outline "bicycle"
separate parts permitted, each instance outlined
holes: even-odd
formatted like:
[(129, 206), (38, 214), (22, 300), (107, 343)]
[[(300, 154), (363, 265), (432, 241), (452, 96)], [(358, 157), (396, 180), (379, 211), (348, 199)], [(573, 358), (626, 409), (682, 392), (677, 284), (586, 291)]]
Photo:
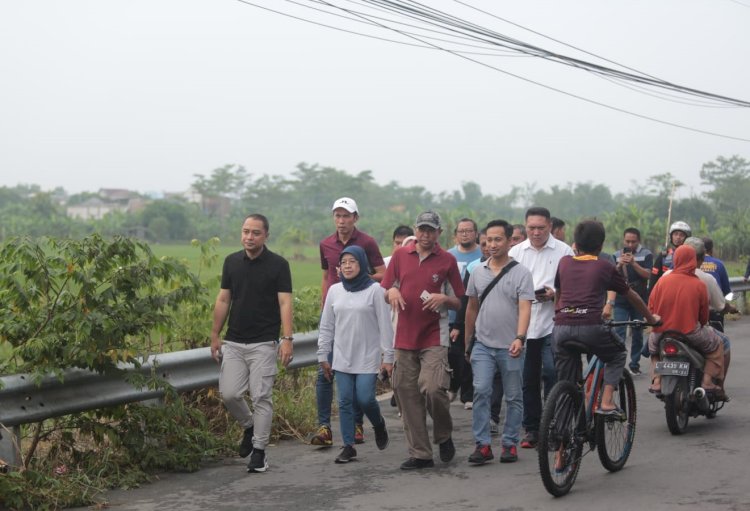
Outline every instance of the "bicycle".
[[(621, 410), (622, 414), (602, 416), (594, 413), (600, 404), (603, 385), (604, 363), (593, 355), (584, 370), (581, 382), (558, 381), (546, 399), (540, 423), (539, 439), (537, 448), (541, 478), (547, 491), (555, 497), (563, 496), (569, 492), (577, 477), (582, 457), (596, 448), (603, 467), (612, 473), (623, 468), (631, 452), (636, 428), (636, 397), (632, 376), (625, 370), (614, 394), (614, 400)], [(605, 322), (606, 327), (629, 326), (633, 328), (642, 328), (650, 325), (642, 320)], [(582, 452), (587, 443), (590, 450)]]

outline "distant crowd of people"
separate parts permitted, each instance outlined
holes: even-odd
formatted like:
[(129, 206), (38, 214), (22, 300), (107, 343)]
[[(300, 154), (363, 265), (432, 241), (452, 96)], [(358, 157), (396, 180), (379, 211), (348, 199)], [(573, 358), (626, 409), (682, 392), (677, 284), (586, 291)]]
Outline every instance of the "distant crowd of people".
[[(316, 396), (318, 428), (310, 442), (317, 446), (333, 446), (331, 414), (335, 383), (343, 446), (334, 461), (343, 464), (357, 458), (356, 445), (365, 443), (364, 416), (372, 426), (377, 449), (389, 446), (389, 435), (376, 395), (376, 380), (390, 380), (406, 439), (408, 455), (400, 469), (417, 470), (434, 466), (433, 445), (437, 445), (441, 462), (448, 463), (455, 457), (451, 403), (458, 398), (472, 414), (473, 449), (467, 462), (480, 465), (494, 459), (491, 436), (500, 435), (500, 412), (504, 401), (506, 410), (500, 441), (500, 462), (516, 462), (519, 448), (536, 447), (543, 400), (558, 379), (580, 379), (580, 353), (566, 349), (568, 339), (575, 338), (605, 362), (604, 391), (598, 413), (617, 413), (612, 394), (624, 370), (639, 376), (642, 355), (657, 359), (658, 338), (663, 331), (679, 330), (707, 357), (703, 387), (710, 392), (722, 393), (730, 356), (729, 341), (723, 334), (723, 314), (734, 309), (723, 297), (730, 292), (726, 268), (712, 255), (713, 241), (694, 237), (686, 222), (675, 222), (670, 229), (670, 248), (655, 255), (641, 244), (641, 234), (635, 226), (624, 230), (621, 248), (611, 255), (602, 253), (606, 231), (599, 221), (583, 221), (574, 227), (572, 246), (565, 243), (565, 222), (552, 216), (546, 207), (528, 208), (523, 225), (494, 219), (481, 229), (472, 218), (459, 218), (453, 232), (455, 245), (446, 251), (438, 243), (444, 224), (438, 212), (423, 211), (412, 226), (400, 225), (393, 232), (393, 254), (383, 259), (376, 240), (356, 227), (360, 214), (356, 201), (345, 196), (332, 203), (335, 232), (319, 242), (322, 274)], [(273, 412), (272, 393), (278, 358), (285, 367), (293, 360), (292, 280), (288, 261), (268, 249), (269, 221), (259, 213), (246, 217), (241, 230), (242, 250), (226, 257), (213, 317), (210, 354), (221, 364), (219, 390), (227, 409), (244, 430), (238, 455), (249, 458), (248, 472), (264, 472), (268, 469), (267, 453)], [(604, 328), (604, 319), (619, 320), (645, 319), (655, 325), (646, 344), (640, 330), (633, 329), (628, 358), (625, 328)], [(659, 393), (660, 380), (652, 373), (649, 391)], [(432, 419), (432, 436), (427, 428), (427, 413)]]

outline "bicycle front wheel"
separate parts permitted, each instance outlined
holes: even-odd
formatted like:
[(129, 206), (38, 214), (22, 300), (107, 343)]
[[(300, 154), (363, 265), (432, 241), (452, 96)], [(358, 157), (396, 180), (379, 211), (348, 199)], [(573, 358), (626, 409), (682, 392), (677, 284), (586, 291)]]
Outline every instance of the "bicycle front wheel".
[(595, 426), (596, 441), (599, 458), (604, 468), (611, 472), (620, 471), (624, 466), (632, 449), (636, 427), (636, 397), (632, 376), (626, 371), (615, 390), (614, 401), (624, 413), (618, 416), (606, 416), (596, 415)]
[(546, 490), (555, 497), (567, 494), (572, 487), (579, 471), (581, 456), (583, 450), (585, 425), (580, 423), (585, 420), (582, 396), (580, 391), (574, 383), (560, 380), (553, 388), (546, 400), (540, 423), (538, 450), (538, 458), (541, 477)]

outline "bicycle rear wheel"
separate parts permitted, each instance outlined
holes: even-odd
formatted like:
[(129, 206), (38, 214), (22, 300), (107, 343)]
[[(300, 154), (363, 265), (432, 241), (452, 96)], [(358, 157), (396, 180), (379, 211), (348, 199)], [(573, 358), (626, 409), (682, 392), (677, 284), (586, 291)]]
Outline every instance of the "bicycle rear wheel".
[(636, 398), (633, 380), (629, 373), (625, 371), (618, 385), (615, 390), (614, 401), (624, 413), (619, 416), (605, 416), (597, 415), (595, 419), (595, 427), (596, 441), (599, 458), (604, 468), (611, 472), (615, 472), (621, 470), (625, 464), (632, 449), (636, 427)]
[(573, 486), (579, 470), (584, 441), (583, 435), (577, 433), (585, 430), (585, 425), (578, 426), (580, 422), (586, 420), (582, 409), (583, 403), (581, 392), (574, 383), (560, 380), (553, 388), (546, 400), (540, 423), (538, 454), (540, 473), (544, 486), (549, 493), (557, 497), (567, 494)]

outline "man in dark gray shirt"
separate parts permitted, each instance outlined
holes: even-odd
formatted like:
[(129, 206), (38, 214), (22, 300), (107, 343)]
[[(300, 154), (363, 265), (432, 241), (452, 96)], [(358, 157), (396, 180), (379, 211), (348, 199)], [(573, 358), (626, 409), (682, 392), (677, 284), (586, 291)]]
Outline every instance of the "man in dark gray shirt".
[[(651, 252), (640, 244), (642, 234), (636, 227), (626, 228), (623, 235), (623, 248), (616, 251), (612, 257), (618, 270), (623, 276), (631, 289), (635, 290), (644, 302), (648, 302), (648, 292), (647, 287), (653, 263), (653, 256)], [(642, 320), (644, 316), (623, 296), (618, 294), (614, 301), (614, 317), (614, 321)], [(641, 352), (643, 347), (643, 333), (641, 329), (632, 329), (631, 334), (632, 339), (631, 344), (630, 362), (628, 368), (631, 374), (636, 375), (641, 374), (640, 367)], [(623, 326), (615, 328), (621, 339), (626, 340), (627, 328)]]

